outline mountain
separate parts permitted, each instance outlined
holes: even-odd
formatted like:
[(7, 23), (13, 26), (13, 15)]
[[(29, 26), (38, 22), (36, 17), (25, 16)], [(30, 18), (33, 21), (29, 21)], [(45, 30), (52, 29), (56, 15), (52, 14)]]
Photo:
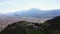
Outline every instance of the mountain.
[(53, 10), (49, 10), (45, 11), (39, 9), (34, 8), (27, 10), (17, 11), (13, 13), (3, 14), (0, 13), (0, 29), (2, 29), (6, 27), (7, 25), (20, 21), (24, 21), (33, 22), (36, 23), (34, 22), (39, 23), (43, 23), (43, 22), (56, 16), (60, 16), (60, 9)]
[(19, 11), (11, 14), (11, 16), (16, 16), (25, 17), (29, 17), (42, 18), (52, 18), (56, 16), (59, 16), (60, 14), (60, 9), (52, 10), (48, 10), (44, 11), (39, 9), (33, 8), (29, 10)]

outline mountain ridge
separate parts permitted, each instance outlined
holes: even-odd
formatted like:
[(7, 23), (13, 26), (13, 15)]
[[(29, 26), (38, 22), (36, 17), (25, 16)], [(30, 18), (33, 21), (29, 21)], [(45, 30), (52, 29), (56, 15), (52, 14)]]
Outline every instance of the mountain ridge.
[[(10, 14), (14, 16), (21, 16), (25, 17), (23, 16), (34, 17), (38, 18), (43, 17), (52, 17), (59, 16), (60, 14), (60, 9), (52, 10), (50, 10), (44, 11), (36, 8), (32, 8), (32, 9), (24, 11), (20, 11)], [(13, 14), (14, 14), (15, 15), (13, 15)], [(43, 15), (43, 16), (42, 17), (42, 15)]]

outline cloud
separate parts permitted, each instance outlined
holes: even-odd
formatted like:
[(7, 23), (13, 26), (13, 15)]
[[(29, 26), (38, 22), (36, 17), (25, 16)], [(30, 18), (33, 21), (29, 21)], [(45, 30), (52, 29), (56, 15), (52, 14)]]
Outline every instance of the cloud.
[(4, 13), (13, 12), (21, 10), (27, 10), (31, 8), (38, 8), (44, 10), (56, 9), (60, 9), (60, 1), (59, 3), (60, 0), (0, 0), (0, 13)]

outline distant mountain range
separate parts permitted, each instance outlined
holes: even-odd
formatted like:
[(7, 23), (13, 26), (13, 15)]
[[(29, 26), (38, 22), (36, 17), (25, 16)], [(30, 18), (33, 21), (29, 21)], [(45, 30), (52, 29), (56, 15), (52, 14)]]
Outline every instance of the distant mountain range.
[(0, 28), (4, 28), (9, 24), (10, 24), (20, 21), (24, 21), (33, 22), (36, 23), (34, 22), (39, 23), (43, 23), (43, 22), (56, 16), (60, 16), (60, 9), (53, 10), (49, 10), (45, 11), (39, 9), (33, 8), (29, 10), (17, 11), (13, 13), (3, 14), (0, 13)]
[(29, 17), (42, 18), (51, 18), (56, 16), (60, 16), (60, 9), (52, 10), (48, 10), (44, 11), (39, 9), (33, 8), (29, 10), (26, 10), (20, 11), (13, 13), (9, 13), (8, 15), (12, 16), (16, 16), (25, 17)]

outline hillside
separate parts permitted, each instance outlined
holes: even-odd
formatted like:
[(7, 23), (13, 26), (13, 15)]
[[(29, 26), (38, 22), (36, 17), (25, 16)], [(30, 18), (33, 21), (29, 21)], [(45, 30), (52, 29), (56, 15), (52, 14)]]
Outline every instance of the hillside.
[(60, 16), (60, 9), (54, 10), (43, 11), (39, 9), (33, 8), (29, 10), (24, 10), (20, 12), (21, 11), (19, 11), (12, 13), (4, 14), (0, 14), (0, 29), (4, 28), (9, 24), (10, 24), (20, 21), (25, 21), (37, 23), (42, 23), (49, 19), (51, 19), (55, 17), (56, 16)]

